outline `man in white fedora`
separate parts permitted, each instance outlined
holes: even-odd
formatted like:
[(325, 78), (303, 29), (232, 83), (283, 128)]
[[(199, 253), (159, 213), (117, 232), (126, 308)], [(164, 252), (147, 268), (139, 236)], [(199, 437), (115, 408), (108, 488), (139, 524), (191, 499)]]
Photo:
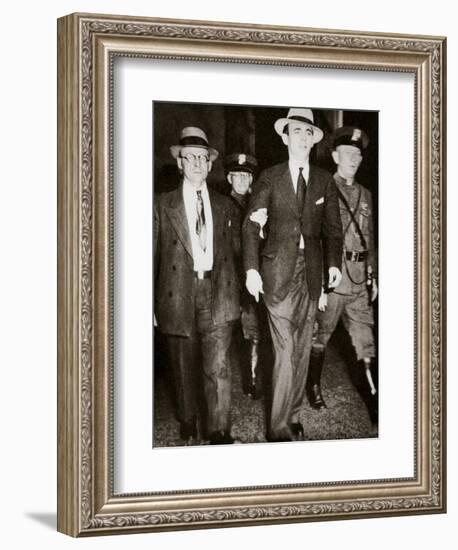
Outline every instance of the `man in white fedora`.
[[(299, 418), (305, 389), (317, 305), (323, 282), (323, 272), (328, 276), (325, 282), (330, 289), (338, 286), (341, 278), (342, 231), (336, 187), (332, 175), (309, 163), (310, 151), (323, 137), (323, 131), (315, 125), (312, 110), (305, 108), (290, 108), (287, 117), (276, 121), (274, 127), (287, 149), (289, 160), (262, 171), (254, 189), (243, 227), (244, 262), (247, 290), (257, 299), (262, 294), (268, 311), (269, 323), (275, 354), (272, 383), (272, 405), (267, 437), (269, 441), (287, 441), (303, 438), (304, 430)], [(258, 224), (250, 220), (250, 214), (264, 208), (269, 219), (264, 240)]]
[(233, 322), (240, 317), (239, 288), (233, 252), (231, 206), (229, 199), (208, 188), (206, 179), (219, 152), (209, 146), (205, 132), (198, 127), (187, 127), (182, 130), (179, 143), (169, 148), (183, 177), (179, 189), (156, 196), (154, 208), (155, 312), (158, 328), (166, 337), (170, 363), (173, 370), (181, 438), (187, 444), (198, 442), (198, 426), (201, 409), (198, 397), (201, 393), (199, 385), (203, 379), (207, 424), (201, 426), (200, 433), (213, 444), (229, 444), (234, 442), (230, 430), (231, 371), (229, 353)]

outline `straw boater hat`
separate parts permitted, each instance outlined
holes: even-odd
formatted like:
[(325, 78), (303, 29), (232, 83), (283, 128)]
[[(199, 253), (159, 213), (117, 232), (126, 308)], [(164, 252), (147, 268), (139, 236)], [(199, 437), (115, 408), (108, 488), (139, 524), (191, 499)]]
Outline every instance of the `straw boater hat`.
[(367, 135), (364, 131), (357, 127), (349, 126), (345, 126), (336, 130), (334, 135), (333, 148), (336, 149), (340, 145), (350, 145), (359, 148), (361, 152), (365, 149), (369, 143), (369, 139)]
[(210, 147), (209, 148), (207, 136), (204, 131), (197, 127), (185, 127), (181, 132), (179, 144), (170, 147), (170, 151), (173, 157), (176, 158), (180, 155), (181, 150), (185, 147), (199, 147), (207, 150), (208, 152), (210, 161), (214, 161), (218, 156), (218, 151)]
[(313, 136), (313, 142), (315, 144), (321, 141), (323, 137), (323, 131), (314, 124), (314, 119), (312, 110), (307, 108), (290, 108), (287, 115), (287, 118), (280, 118), (275, 122), (274, 127), (278, 135), (283, 136), (285, 126), (291, 122), (299, 122), (304, 124), (304, 125), (312, 127), (314, 131)]

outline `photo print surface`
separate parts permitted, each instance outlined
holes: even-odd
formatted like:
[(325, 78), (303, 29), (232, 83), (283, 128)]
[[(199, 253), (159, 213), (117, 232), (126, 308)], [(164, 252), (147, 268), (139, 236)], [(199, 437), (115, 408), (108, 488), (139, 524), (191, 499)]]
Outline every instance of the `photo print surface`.
[(378, 437), (379, 404), (377, 346), (378, 318), (378, 112), (322, 109), (311, 106), (274, 107), (242, 105), (152, 102), (154, 218), (154, 279), (153, 447), (244, 444), (368, 438)]

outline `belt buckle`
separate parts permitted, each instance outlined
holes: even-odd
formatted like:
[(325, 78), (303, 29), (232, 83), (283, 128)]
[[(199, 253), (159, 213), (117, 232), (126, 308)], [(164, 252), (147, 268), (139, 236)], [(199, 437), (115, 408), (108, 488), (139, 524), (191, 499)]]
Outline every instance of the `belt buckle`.
[(357, 254), (359, 254), (355, 251), (352, 251), (351, 256), (351, 260), (352, 262), (356, 262), (357, 260)]
[(204, 278), (204, 271), (200, 270), (197, 271), (197, 276), (199, 280), (203, 280)]

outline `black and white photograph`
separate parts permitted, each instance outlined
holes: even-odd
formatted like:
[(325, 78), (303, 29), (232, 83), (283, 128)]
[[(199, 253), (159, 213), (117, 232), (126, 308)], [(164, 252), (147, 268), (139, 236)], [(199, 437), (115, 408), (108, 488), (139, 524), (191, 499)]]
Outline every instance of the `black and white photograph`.
[(378, 141), (379, 111), (328, 109), (312, 106), (274, 106), (188, 103), (154, 101), (152, 107), (154, 218), (153, 235), (154, 257), (154, 301), (153, 422), (152, 447), (243, 444), (377, 438), (379, 427), (378, 349)]
[(458, 64), (457, 13), (449, 1), (405, 3), (397, 1), (260, 2), (82, 0), (38, 3), (22, 1), (4, 3), (2, 112), (2, 322), (2, 545), (5, 549), (86, 550), (178, 550), (282, 550), (288, 546), (327, 550), (393, 550), (401, 545), (413, 550), (448, 550), (458, 522), (458, 423), (458, 368), (457, 312), (458, 226), (458, 166), (452, 159), (458, 144)]

